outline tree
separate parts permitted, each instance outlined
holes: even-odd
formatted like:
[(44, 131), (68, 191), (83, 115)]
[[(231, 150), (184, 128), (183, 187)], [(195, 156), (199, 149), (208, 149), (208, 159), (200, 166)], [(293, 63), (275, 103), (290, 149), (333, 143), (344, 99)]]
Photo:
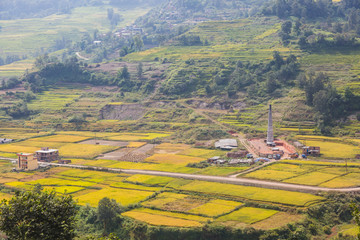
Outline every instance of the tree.
[(143, 70), (143, 66), (142, 62), (139, 62), (138, 66), (137, 67), (137, 76), (139, 79), (142, 78)]
[(37, 187), (31, 191), (21, 192), (17, 192), (15, 196), (9, 201), (3, 200), (0, 205), (0, 230), (4, 232), (10, 239), (36, 240), (40, 239), (47, 240), (59, 239), (57, 240), (66, 240), (73, 239), (75, 235), (74, 231), (76, 219), (75, 217), (77, 212), (75, 203), (70, 195), (65, 194), (57, 195), (55, 191), (42, 191)]
[(119, 215), (122, 211), (122, 207), (113, 199), (108, 199), (110, 198), (106, 197), (102, 199), (101, 199), (98, 204), (98, 219), (103, 225), (104, 229), (104, 234), (108, 234), (115, 230), (120, 221)]
[(357, 224), (359, 228), (359, 232), (357, 236), (359, 240), (360, 238), (360, 212), (358, 207), (354, 204), (354, 203), (350, 205), (352, 209), (352, 214), (354, 217)]
[(285, 21), (281, 26), (281, 31), (287, 34), (290, 34), (291, 33), (292, 23), (292, 22), (288, 20), (289, 21)]

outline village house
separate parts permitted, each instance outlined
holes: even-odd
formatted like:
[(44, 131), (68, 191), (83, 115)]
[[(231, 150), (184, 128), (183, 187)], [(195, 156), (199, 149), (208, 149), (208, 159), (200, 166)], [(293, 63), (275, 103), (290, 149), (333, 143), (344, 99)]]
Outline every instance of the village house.
[(303, 150), (303, 154), (307, 155), (306, 156), (310, 155), (315, 156), (320, 156), (320, 147), (312, 146), (306, 146), (302, 148)]
[(21, 170), (25, 171), (34, 170), (38, 168), (38, 163), (36, 158), (34, 158), (34, 154), (30, 153), (19, 153), (18, 155), (17, 153), (18, 159), (16, 170)]
[(47, 162), (58, 161), (60, 159), (59, 156), (59, 151), (56, 149), (50, 149), (47, 147), (42, 148), (40, 149), (42, 150), (36, 151), (35, 156), (36, 159), (41, 162)]

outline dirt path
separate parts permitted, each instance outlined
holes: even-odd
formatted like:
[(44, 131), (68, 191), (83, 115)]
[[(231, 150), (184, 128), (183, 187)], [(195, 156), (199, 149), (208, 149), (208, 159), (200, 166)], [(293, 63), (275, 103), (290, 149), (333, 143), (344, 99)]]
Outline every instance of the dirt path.
[(91, 60), (85, 57), (81, 56), (79, 52), (76, 52), (76, 56), (81, 59), (84, 60), (89, 61), (87, 60)]
[(327, 188), (314, 186), (300, 185), (285, 183), (268, 181), (252, 179), (242, 178), (237, 178), (214, 176), (202, 175), (190, 174), (178, 173), (144, 170), (122, 169), (111, 168), (97, 167), (77, 165), (68, 164), (44, 163), (40, 163), (40, 165), (47, 166), (58, 166), (76, 168), (94, 170), (98, 170), (114, 172), (121, 172), (129, 174), (139, 174), (157, 176), (163, 176), (177, 178), (215, 182), (231, 184), (257, 187), (283, 190), (301, 192), (309, 193), (326, 192), (360, 192), (360, 187), (346, 188), (337, 189), (335, 188)]
[(253, 168), (248, 169), (239, 173), (237, 173), (233, 175), (227, 176), (232, 178), (236, 178), (240, 175), (246, 174), (257, 170), (266, 166), (276, 161), (274, 160), (270, 160), (272, 161), (266, 162), (263, 164)]

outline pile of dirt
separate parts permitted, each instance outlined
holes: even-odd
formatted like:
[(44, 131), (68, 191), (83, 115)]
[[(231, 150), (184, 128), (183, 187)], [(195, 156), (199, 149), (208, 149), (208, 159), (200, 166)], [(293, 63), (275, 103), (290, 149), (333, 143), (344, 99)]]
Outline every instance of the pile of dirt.
[(120, 105), (107, 105), (100, 110), (100, 117), (101, 119), (112, 120), (137, 120), (143, 117), (146, 112), (145, 108), (140, 104), (122, 104)]

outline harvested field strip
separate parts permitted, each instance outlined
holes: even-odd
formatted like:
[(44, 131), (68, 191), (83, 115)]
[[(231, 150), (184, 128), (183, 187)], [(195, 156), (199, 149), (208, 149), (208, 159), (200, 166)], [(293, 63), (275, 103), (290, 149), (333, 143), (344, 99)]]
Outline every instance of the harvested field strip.
[(299, 206), (309, 206), (320, 201), (324, 201), (324, 198), (310, 194), (280, 190), (267, 189), (255, 187), (251, 187), (228, 184), (217, 183), (213, 183), (201, 181), (193, 181), (179, 188), (179, 189), (188, 191), (192, 191), (213, 194), (220, 194), (230, 196), (237, 198), (248, 199), (259, 201), (269, 202), (288, 205)]
[(162, 138), (172, 135), (169, 133), (121, 133), (117, 136), (106, 137), (110, 140), (131, 141), (148, 140), (151, 140), (157, 138)]
[(154, 155), (146, 159), (145, 161), (155, 163), (164, 163), (182, 165), (186, 165), (189, 163), (197, 163), (206, 160), (205, 158), (193, 157), (180, 155), (170, 154), (154, 154)]
[(80, 131), (59, 131), (61, 132), (56, 132), (57, 134), (64, 135), (70, 135), (81, 136), (91, 138), (96, 138), (94, 137), (100, 138), (113, 136), (117, 136), (121, 134), (122, 133), (118, 133), (102, 132), (98, 132)]
[(83, 141), (89, 139), (89, 137), (78, 136), (72, 135), (71, 136), (67, 135), (53, 135), (49, 136), (29, 139), (29, 141), (33, 141), (48, 142), (52, 142), (73, 143)]
[(142, 175), (136, 174), (138, 175), (134, 175), (127, 178), (126, 181), (130, 182), (146, 184), (151, 185), (165, 186), (165, 185), (174, 180), (175, 179), (170, 177), (154, 176), (146, 175)]
[(338, 175), (331, 174), (318, 172), (313, 172), (306, 174), (292, 178), (285, 180), (284, 181), (284, 182), (298, 184), (310, 185), (314, 185), (315, 186), (327, 181), (328, 181), (337, 177)]
[(119, 203), (124, 206), (137, 203), (146, 199), (146, 198), (151, 196), (154, 192), (148, 191), (143, 191), (128, 189), (122, 189), (107, 187), (109, 188), (104, 188), (100, 190), (92, 192), (82, 195), (78, 196), (78, 201), (80, 205), (84, 205), (89, 204), (93, 207), (96, 207), (101, 199), (105, 197), (109, 197), (110, 199), (114, 199)]
[(80, 144), (71, 144), (71, 143), (63, 146), (59, 148), (59, 152), (62, 157), (86, 158), (90, 158), (88, 159), (94, 158), (99, 155), (110, 151), (116, 150), (118, 147), (103, 145)]
[(163, 143), (159, 145), (155, 148), (157, 149), (164, 150), (175, 151), (173, 150), (178, 151), (183, 151), (192, 147), (190, 145), (182, 144), (173, 144), (167, 143)]
[(127, 212), (121, 214), (125, 216), (133, 218), (137, 220), (145, 222), (151, 225), (165, 226), (178, 227), (199, 227), (204, 225), (196, 221), (182, 219), (165, 216), (161, 215), (157, 215), (148, 213), (140, 212), (134, 210)]
[(237, 221), (245, 223), (250, 224), (266, 219), (272, 216), (277, 213), (279, 212), (275, 210), (264, 209), (249, 207), (245, 207), (238, 210), (227, 215), (221, 217), (216, 220), (219, 221), (223, 221), (221, 222), (230, 221)]

